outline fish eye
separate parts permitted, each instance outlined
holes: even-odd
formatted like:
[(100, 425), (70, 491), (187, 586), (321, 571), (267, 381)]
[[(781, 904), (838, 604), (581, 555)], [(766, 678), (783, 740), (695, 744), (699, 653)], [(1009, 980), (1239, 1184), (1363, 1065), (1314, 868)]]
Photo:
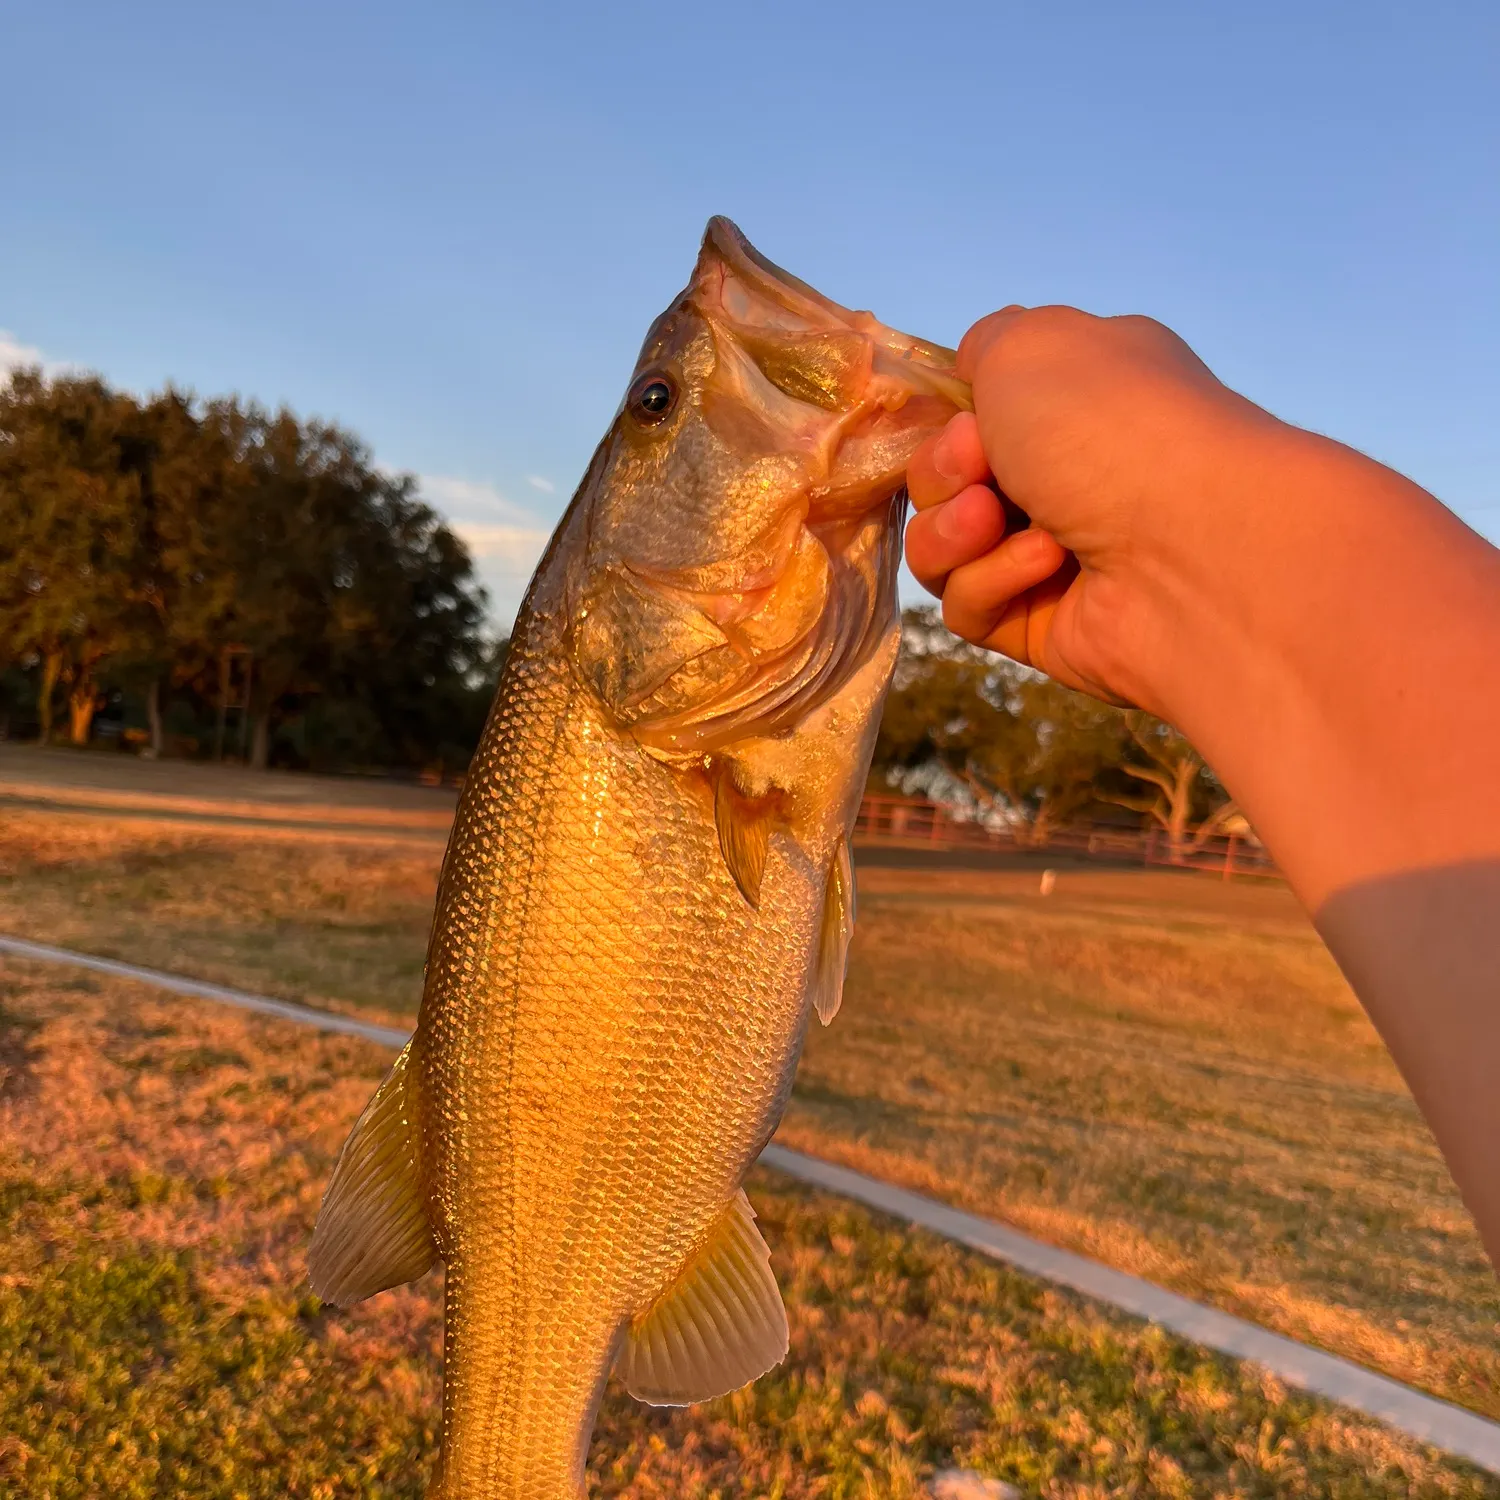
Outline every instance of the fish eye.
[(650, 373), (641, 377), (635, 382), (627, 399), (627, 409), (636, 420), (644, 424), (653, 425), (664, 421), (676, 406), (678, 392), (675, 383), (665, 373)]

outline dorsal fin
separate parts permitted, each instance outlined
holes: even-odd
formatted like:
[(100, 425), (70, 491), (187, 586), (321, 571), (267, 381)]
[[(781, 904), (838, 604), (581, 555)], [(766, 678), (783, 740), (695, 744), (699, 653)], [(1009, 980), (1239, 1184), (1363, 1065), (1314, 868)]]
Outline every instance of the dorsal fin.
[(732, 769), (726, 764), (719, 767), (715, 780), (715, 819), (720, 848), (729, 870), (746, 901), (753, 907), (758, 909), (769, 844), (770, 806), (768, 801), (756, 801), (742, 795), (734, 785)]
[(409, 1042), (354, 1126), (336, 1164), (325, 1195), (309, 1249), (309, 1281), (323, 1300), (345, 1307), (424, 1274), (438, 1257), (426, 1212), (419, 1175), (417, 1145), (409, 1105)]
[(718, 1220), (702, 1248), (690, 1258), (671, 1287), (630, 1326), (615, 1368), (635, 1399), (656, 1405), (683, 1405), (714, 1398), (744, 1386), (780, 1362), (788, 1349), (788, 1329), (784, 1305), (770, 1266), (768, 1250), (754, 1223), (754, 1212), (741, 1189)]
[(848, 953), (856, 916), (856, 887), (847, 838), (840, 838), (826, 880), (817, 951), (814, 958), (813, 1002), (820, 1021), (825, 1026), (831, 1023), (840, 1006)]

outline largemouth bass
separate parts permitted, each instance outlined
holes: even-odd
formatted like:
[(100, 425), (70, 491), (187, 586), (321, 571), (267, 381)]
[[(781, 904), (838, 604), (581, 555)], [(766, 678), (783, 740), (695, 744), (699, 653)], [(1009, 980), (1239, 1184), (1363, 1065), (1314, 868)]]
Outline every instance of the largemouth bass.
[(855, 907), (849, 840), (899, 639), (896, 588), (906, 464), (913, 449), (968, 401), (949, 353), (833, 303), (762, 258), (726, 219), (711, 220), (690, 285), (651, 327), (625, 398), (534, 576), (447, 847), (416, 1035), (355, 1126), (333, 1173), (309, 1253), (313, 1288), (342, 1306), (445, 1265), (445, 1361), (441, 1466), (432, 1494), (447, 1500), (554, 1500), (581, 1495), (593, 1420), (612, 1369), (641, 1401), (681, 1405), (733, 1391), (773, 1367), (787, 1351), (787, 1317), (742, 1182), (782, 1115), (811, 1012), (827, 1023), (837, 1010)]

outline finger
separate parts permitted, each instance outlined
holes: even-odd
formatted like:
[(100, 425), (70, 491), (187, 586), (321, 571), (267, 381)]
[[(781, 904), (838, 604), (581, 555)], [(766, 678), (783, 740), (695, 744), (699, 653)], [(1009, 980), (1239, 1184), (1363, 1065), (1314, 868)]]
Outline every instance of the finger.
[[(1054, 617), (1077, 572), (1070, 558), (1059, 570), (1021, 594), (1008, 604), (991, 631), (979, 644), (1008, 656), (1020, 663), (1056, 674), (1056, 666), (1047, 647)], [(1083, 686), (1065, 672), (1060, 679), (1072, 686)]]
[(996, 632), (1014, 601), (1058, 571), (1068, 556), (1064, 548), (1046, 531), (1031, 529), (1014, 534), (988, 553), (950, 572), (942, 594), (944, 622), (955, 635), (982, 645)]
[(941, 596), (947, 575), (954, 569), (973, 561), (998, 546), (1007, 530), (1007, 512), (998, 494), (983, 485), (972, 485), (955, 496), (916, 515), (908, 525), (906, 535), (906, 558), (913, 574), (927, 591)]
[(906, 477), (908, 490), (915, 508), (920, 511), (949, 499), (970, 485), (984, 480), (989, 472), (974, 414), (961, 411), (953, 417), (942, 431), (921, 445), (909, 461)]
[(963, 379), (972, 381), (976, 370), (988, 348), (1008, 331), (1029, 310), (1022, 305), (1012, 304), (980, 319), (964, 335), (957, 352), (957, 371)]

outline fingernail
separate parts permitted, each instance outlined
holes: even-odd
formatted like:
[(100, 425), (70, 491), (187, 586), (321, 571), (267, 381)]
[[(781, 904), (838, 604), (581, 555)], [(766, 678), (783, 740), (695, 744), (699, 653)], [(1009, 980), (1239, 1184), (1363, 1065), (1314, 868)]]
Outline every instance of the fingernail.
[(939, 537), (950, 541), (959, 539), (963, 531), (962, 518), (956, 500), (950, 500), (935, 507), (933, 525)]
[(1049, 533), (1036, 530), (1026, 530), (1016, 534), (1010, 543), (1013, 557), (1017, 563), (1028, 564), (1039, 562), (1051, 553), (1054, 543)]
[(952, 481), (964, 478), (962, 467), (953, 451), (951, 436), (951, 428), (945, 428), (936, 441), (932, 453), (933, 466), (941, 476)]

